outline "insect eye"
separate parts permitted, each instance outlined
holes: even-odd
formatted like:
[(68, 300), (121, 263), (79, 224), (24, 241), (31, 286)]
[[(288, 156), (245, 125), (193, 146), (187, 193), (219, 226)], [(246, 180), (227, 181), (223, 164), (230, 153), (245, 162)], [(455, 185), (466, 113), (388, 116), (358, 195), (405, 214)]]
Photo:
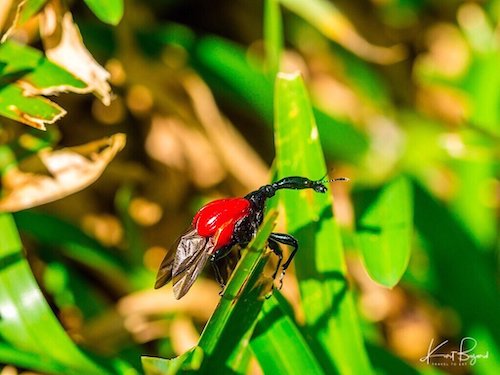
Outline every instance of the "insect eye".
[(319, 183), (317, 184), (313, 187), (314, 191), (322, 193), (324, 193), (328, 190), (327, 189), (323, 184)]

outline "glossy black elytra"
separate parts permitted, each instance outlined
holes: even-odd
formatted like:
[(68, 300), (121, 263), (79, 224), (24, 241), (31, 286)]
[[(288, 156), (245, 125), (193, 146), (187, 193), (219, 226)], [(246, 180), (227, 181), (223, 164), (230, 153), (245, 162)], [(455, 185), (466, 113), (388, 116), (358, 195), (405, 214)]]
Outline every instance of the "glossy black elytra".
[[(274, 196), (277, 190), (284, 189), (310, 189), (319, 193), (325, 193), (328, 189), (324, 184), (332, 181), (347, 180), (347, 178), (340, 178), (329, 180), (311, 180), (304, 177), (293, 176), (284, 178), (269, 185), (265, 185), (241, 198), (231, 198), (212, 201), (201, 208), (194, 217), (190, 227), (176, 242), (167, 253), (160, 266), (155, 285), (156, 290), (173, 279), (174, 296), (178, 299), (182, 298), (188, 291), (209, 259), (214, 267), (217, 280), (224, 287), (224, 281), (218, 265), (231, 251), (234, 245), (245, 247), (254, 238), (263, 219), (266, 200)], [(280, 277), (281, 282), (287, 269), (298, 249), (298, 242), (292, 235), (281, 233), (271, 233), (268, 240), (268, 246), (279, 258), (278, 264), (272, 278), (275, 278), (283, 260), (283, 256), (279, 243), (287, 245), (293, 248), (289, 257), (283, 265)]]

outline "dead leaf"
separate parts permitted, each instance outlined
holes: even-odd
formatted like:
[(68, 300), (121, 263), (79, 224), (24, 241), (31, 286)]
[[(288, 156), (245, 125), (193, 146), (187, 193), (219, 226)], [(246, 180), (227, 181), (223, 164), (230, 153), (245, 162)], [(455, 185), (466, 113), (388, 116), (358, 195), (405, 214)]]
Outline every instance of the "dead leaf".
[(106, 167), (115, 156), (125, 145), (125, 134), (118, 133), (110, 137), (80, 146), (66, 148), (54, 151), (46, 149), (39, 152), (38, 156), (49, 174), (24, 172), (17, 167), (8, 170), (2, 178), (3, 190), (3, 195), (0, 201), (0, 211), (6, 211), (13, 212), (29, 208), (57, 200), (83, 189), (97, 180)]
[(43, 12), (40, 17), (40, 31), (42, 40), (44, 44), (46, 55), (50, 60), (63, 67), (87, 84), (88, 88), (83, 89), (82, 92), (92, 92), (96, 94), (105, 105), (109, 105), (111, 101), (111, 88), (107, 81), (111, 75), (100, 65), (95, 60), (83, 44), (82, 38), (78, 28), (74, 22), (71, 14), (59, 0), (52, 0), (45, 7)]
[(227, 118), (223, 116), (218, 107), (212, 93), (206, 83), (198, 76), (194, 74), (188, 73), (183, 76), (182, 82), (185, 89), (192, 102), (194, 112), (195, 112), (201, 125), (202, 125), (211, 144), (215, 145), (214, 149), (217, 153), (219, 158), (230, 173), (234, 176), (248, 189), (253, 189), (266, 183), (269, 178), (269, 173), (266, 164)]
[(4, 25), (10, 25), (5, 32), (1, 39), (1, 43), (3, 43), (9, 38), (34, 16), (39, 12), (47, 0), (2, 0), (0, 3), (0, 29), (2, 29)]

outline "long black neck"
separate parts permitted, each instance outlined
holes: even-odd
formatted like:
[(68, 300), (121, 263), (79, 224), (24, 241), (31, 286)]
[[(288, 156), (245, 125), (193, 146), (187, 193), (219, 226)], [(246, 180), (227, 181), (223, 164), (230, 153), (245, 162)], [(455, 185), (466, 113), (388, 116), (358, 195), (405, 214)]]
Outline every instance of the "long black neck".
[(317, 192), (323, 193), (327, 190), (322, 181), (313, 181), (304, 177), (292, 176), (290, 177), (286, 177), (269, 185), (265, 185), (253, 192), (252, 192), (245, 196), (252, 204), (255, 209), (260, 210), (264, 209), (266, 200), (274, 196), (277, 190), (284, 189), (292, 189), (296, 190), (303, 189), (312, 189)]

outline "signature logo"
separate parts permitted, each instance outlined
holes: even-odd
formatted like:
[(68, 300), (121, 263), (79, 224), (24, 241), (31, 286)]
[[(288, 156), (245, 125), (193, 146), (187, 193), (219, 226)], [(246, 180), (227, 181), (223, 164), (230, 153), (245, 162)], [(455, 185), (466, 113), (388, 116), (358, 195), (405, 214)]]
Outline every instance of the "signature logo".
[(477, 362), (478, 359), (485, 359), (489, 358), (489, 352), (482, 353), (478, 354), (473, 352), (477, 345), (477, 340), (471, 337), (465, 337), (460, 341), (459, 350), (445, 351), (445, 345), (450, 341), (446, 340), (435, 346), (434, 345), (434, 339), (432, 339), (429, 345), (427, 355), (421, 358), (420, 357), (420, 362), (424, 362), (432, 365), (443, 366), (469, 365), (474, 366)]

